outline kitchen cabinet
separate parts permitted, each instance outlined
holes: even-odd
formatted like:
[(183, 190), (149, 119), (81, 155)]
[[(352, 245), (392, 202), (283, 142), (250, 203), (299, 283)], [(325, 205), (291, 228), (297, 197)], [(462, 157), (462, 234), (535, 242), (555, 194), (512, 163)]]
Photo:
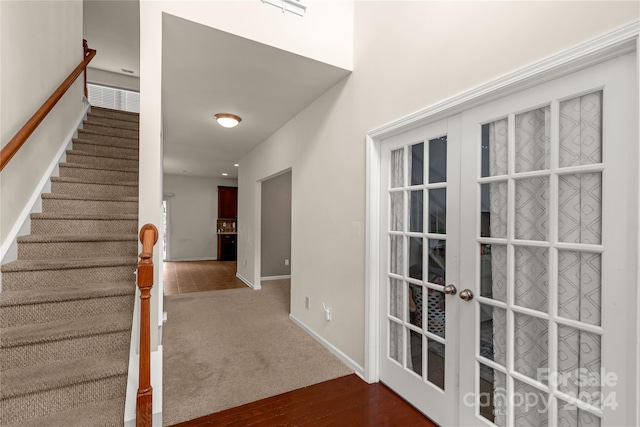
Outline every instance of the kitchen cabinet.
[(218, 218), (222, 218), (226, 219), (237, 218), (237, 187), (230, 187), (218, 186)]
[(237, 234), (223, 234), (218, 234), (218, 257), (217, 257), (219, 261), (235, 261), (237, 256), (236, 254), (237, 242)]

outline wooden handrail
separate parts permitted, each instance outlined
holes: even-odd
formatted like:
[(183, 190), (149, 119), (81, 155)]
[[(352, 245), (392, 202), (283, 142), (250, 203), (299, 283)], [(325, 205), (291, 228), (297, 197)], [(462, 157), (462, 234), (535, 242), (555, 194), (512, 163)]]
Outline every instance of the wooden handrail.
[(142, 251), (139, 256), (140, 260), (138, 264), (137, 283), (140, 293), (140, 337), (139, 360), (139, 383), (136, 404), (136, 427), (150, 427), (152, 423), (152, 390), (150, 378), (150, 300), (153, 283), (154, 268), (153, 259), (153, 247), (158, 239), (158, 229), (152, 224), (145, 224), (140, 231), (140, 240), (142, 244)]
[(25, 124), (0, 152), (0, 170), (1, 172), (8, 163), (18, 151), (53, 108), (75, 81), (80, 74), (85, 71), (85, 87), (84, 92), (87, 97), (86, 78), (86, 68), (95, 55), (97, 50), (89, 49), (85, 39), (83, 40), (84, 52), (84, 57), (82, 61)]

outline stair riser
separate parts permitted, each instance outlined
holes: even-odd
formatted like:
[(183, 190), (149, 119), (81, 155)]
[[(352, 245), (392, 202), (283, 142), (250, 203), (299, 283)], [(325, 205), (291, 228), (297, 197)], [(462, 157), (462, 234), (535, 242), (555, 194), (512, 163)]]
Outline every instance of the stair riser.
[(87, 155), (76, 154), (73, 152), (67, 152), (66, 158), (68, 163), (75, 163), (94, 166), (102, 168), (126, 168), (137, 169), (139, 165), (139, 160), (121, 159), (106, 157), (99, 157)]
[(138, 205), (137, 201), (126, 202), (124, 201), (109, 201), (75, 200), (53, 199), (43, 199), (43, 212), (50, 213), (64, 213), (74, 211), (82, 212), (88, 214), (136, 214), (138, 211)]
[(41, 242), (33, 243), (21, 242), (18, 246), (18, 260), (57, 259), (72, 258), (76, 259), (100, 257), (136, 256), (138, 247), (137, 241), (127, 241), (78, 242), (52, 242), (45, 243)]
[(67, 194), (81, 196), (98, 196), (109, 197), (138, 196), (138, 186), (128, 186), (112, 185), (88, 183), (78, 183), (60, 182), (52, 181), (52, 193), (61, 194)]
[(103, 156), (120, 157), (131, 157), (138, 158), (138, 147), (117, 147), (106, 145), (101, 145), (91, 144), (80, 142), (73, 142), (73, 149)]
[(96, 124), (89, 122), (84, 122), (83, 129), (95, 131), (105, 135), (118, 136), (137, 139), (138, 137), (138, 131), (136, 130), (125, 129), (115, 128), (110, 127)]
[[(135, 295), (131, 294), (128, 295), (118, 295), (99, 298), (65, 301), (40, 304), (32, 304), (16, 306), (9, 306), (3, 307), (0, 311), (0, 327), (4, 328), (30, 324), (34, 324), (89, 316), (104, 315), (122, 312), (131, 312), (134, 303)], [(132, 289), (135, 287), (135, 283), (131, 283)]]
[(89, 114), (108, 118), (112, 118), (120, 120), (128, 121), (139, 122), (139, 114), (117, 110), (101, 110), (93, 106)]
[(25, 420), (38, 417), (68, 409), (92, 402), (96, 402), (119, 397), (126, 393), (127, 381), (127, 375), (119, 375), (97, 381), (75, 384), (63, 388), (48, 390), (36, 393), (0, 400), (0, 425), (6, 425), (12, 423), (18, 423)]
[(61, 340), (6, 348), (2, 348), (0, 356), (0, 369), (4, 370), (64, 361), (76, 358), (91, 357), (117, 351), (128, 351), (130, 344), (130, 330), (83, 337), (77, 337)]
[(127, 147), (137, 148), (139, 146), (138, 142), (138, 138), (125, 138), (87, 132), (82, 129), (78, 129), (78, 138), (81, 139), (97, 143)]
[(130, 182), (138, 180), (138, 172), (119, 171), (115, 170), (95, 169), (77, 168), (60, 165), (59, 171), (61, 177), (76, 178), (91, 181), (101, 181), (113, 183), (122, 182)]
[(4, 272), (2, 286), (3, 290), (18, 290), (39, 289), (57, 287), (86, 285), (87, 286), (99, 286), (99, 282), (128, 282), (135, 283), (135, 272), (136, 264), (132, 265), (90, 268), (32, 271)]
[(116, 118), (110, 118), (102, 116), (98, 116), (90, 113), (87, 117), (87, 121), (91, 123), (102, 124), (102, 125), (111, 126), (118, 128), (127, 129), (138, 130), (139, 126), (138, 122), (123, 120)]
[(66, 219), (31, 219), (31, 234), (106, 234), (110, 233), (119, 234), (137, 233), (137, 220), (102, 220)]

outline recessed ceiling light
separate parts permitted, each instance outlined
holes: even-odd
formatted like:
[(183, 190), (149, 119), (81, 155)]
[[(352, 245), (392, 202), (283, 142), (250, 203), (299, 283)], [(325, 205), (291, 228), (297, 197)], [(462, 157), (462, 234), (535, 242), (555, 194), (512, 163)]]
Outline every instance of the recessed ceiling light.
[(222, 176), (228, 176), (228, 173), (222, 173)]
[(239, 164), (237, 163), (234, 164), (235, 167), (239, 167)]
[(239, 116), (231, 114), (225, 113), (219, 113), (215, 115), (218, 124), (226, 128), (232, 128), (238, 125), (241, 120)]

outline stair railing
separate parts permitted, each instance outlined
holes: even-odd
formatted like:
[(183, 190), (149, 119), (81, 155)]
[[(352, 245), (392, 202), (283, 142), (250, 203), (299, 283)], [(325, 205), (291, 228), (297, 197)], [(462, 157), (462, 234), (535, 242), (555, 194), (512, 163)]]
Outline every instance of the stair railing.
[(1, 172), (8, 163), (50, 112), (71, 86), (82, 72), (84, 72), (84, 93), (86, 98), (88, 95), (86, 78), (86, 68), (95, 55), (97, 51), (89, 48), (86, 40), (83, 40), (84, 55), (83, 59), (80, 63), (43, 104), (25, 124), (6, 145), (0, 152), (0, 170)]
[(154, 279), (153, 248), (158, 239), (158, 229), (152, 224), (145, 224), (140, 231), (140, 240), (142, 244), (142, 251), (139, 255), (140, 259), (137, 272), (137, 284), (140, 291), (140, 322), (139, 371), (139, 383), (136, 402), (136, 427), (150, 427), (152, 423), (152, 391), (150, 373), (150, 300)]

